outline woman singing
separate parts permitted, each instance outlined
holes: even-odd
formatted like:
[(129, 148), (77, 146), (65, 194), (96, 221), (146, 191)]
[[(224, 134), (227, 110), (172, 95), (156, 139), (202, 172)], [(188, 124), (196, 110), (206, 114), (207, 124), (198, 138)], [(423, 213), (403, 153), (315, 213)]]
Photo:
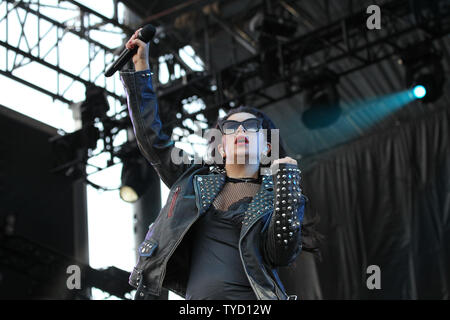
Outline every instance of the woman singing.
[(273, 122), (259, 110), (247, 106), (234, 109), (217, 122), (222, 136), (218, 149), (225, 165), (186, 164), (173, 161), (173, 155), (179, 152), (169, 137), (162, 133), (156, 94), (153, 89), (148, 59), (148, 46), (137, 38), (138, 30), (127, 43), (127, 48), (139, 47), (133, 58), (135, 71), (120, 72), (128, 99), (128, 107), (138, 145), (142, 153), (155, 169), (162, 180), (170, 189), (168, 200), (155, 221), (150, 227), (145, 239), (138, 249), (139, 259), (130, 277), (130, 284), (137, 288), (136, 300), (160, 295), (162, 286), (188, 299), (224, 299), (243, 300), (266, 299), (289, 299), (277, 274), (277, 267), (287, 265), (293, 262), (302, 249), (301, 231), (306, 197), (301, 194), (300, 183), (300, 171), (295, 160), (285, 156), (283, 147), (279, 147), (281, 157), (272, 163), (272, 174), (261, 174), (261, 159), (269, 154), (275, 141), (271, 141), (270, 129), (275, 129)]

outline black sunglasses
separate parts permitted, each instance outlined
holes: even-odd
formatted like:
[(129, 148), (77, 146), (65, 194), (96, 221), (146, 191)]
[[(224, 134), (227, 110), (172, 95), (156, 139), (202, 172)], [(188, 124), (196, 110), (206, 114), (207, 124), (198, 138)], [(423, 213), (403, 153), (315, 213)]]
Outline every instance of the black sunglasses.
[(226, 120), (219, 123), (219, 127), (222, 133), (226, 135), (235, 133), (241, 124), (245, 130), (245, 131), (252, 132), (258, 132), (262, 127), (262, 120), (257, 118), (251, 118), (245, 120), (241, 122), (233, 120)]

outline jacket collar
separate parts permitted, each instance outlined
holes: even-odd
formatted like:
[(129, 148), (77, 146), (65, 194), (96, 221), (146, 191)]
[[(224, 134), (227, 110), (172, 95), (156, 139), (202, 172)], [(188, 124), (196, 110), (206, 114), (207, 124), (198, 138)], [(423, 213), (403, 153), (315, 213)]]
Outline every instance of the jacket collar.
[[(224, 172), (217, 174), (195, 175), (193, 180), (197, 207), (200, 215), (207, 211), (216, 197), (222, 189), (226, 181)], [(272, 176), (265, 174), (263, 177), (260, 189), (258, 192), (253, 198), (249, 205), (244, 218), (243, 225), (246, 226), (251, 225), (252, 221), (267, 213), (268, 210), (273, 210), (273, 183)]]
[(202, 214), (207, 211), (217, 195), (222, 189), (225, 183), (225, 174), (208, 174), (206, 175), (195, 175), (193, 183), (194, 183), (194, 187), (197, 206), (200, 214)]

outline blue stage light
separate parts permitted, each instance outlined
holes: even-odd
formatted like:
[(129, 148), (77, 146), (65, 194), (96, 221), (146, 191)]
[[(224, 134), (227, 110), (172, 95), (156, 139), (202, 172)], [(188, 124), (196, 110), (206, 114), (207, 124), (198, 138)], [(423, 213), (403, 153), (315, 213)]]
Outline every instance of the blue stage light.
[(415, 97), (415, 98), (419, 99), (423, 98), (426, 94), (427, 93), (426, 88), (422, 85), (418, 85), (413, 88), (413, 94)]

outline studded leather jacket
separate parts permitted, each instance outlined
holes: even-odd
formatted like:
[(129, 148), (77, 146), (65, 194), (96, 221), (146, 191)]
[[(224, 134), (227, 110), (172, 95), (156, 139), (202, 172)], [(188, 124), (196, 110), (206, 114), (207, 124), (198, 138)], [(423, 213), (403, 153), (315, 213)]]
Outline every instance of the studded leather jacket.
[[(147, 235), (138, 249), (138, 261), (129, 278), (129, 283), (137, 289), (135, 299), (144, 299), (150, 295), (159, 296), (163, 287), (185, 297), (189, 271), (189, 242), (186, 236), (192, 225), (207, 211), (225, 183), (224, 173), (199, 164), (175, 164), (171, 159), (172, 152), (178, 152), (172, 140), (162, 132), (156, 95), (153, 89), (150, 70), (136, 72), (128, 71), (121, 72), (121, 77), (128, 99), (128, 108), (137, 142), (141, 152), (155, 169), (162, 180), (170, 189), (168, 200), (156, 219), (150, 226)], [(301, 193), (300, 182), (300, 171), (296, 165), (283, 163), (279, 165), (277, 172), (264, 175), (259, 192), (254, 196), (245, 213), (239, 240), (239, 251), (242, 263), (250, 284), (258, 299), (285, 300), (293, 297), (286, 293), (277, 273), (277, 267), (289, 265), (301, 251), (301, 227), (306, 199)]]

